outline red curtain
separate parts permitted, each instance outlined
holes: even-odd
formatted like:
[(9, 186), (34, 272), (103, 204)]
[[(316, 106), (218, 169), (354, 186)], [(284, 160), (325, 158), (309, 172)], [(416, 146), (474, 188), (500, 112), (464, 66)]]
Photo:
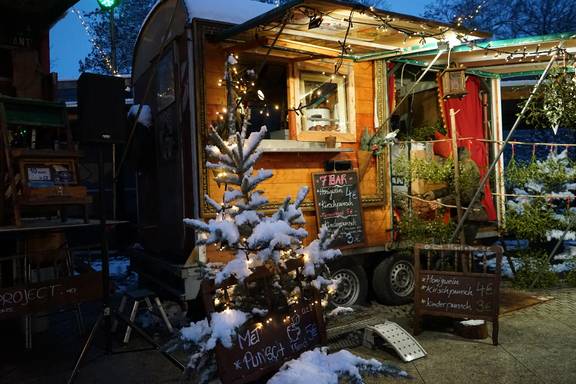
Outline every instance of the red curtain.
[[(484, 135), (482, 109), (482, 105), (480, 97), (480, 82), (478, 78), (473, 76), (468, 76), (466, 83), (467, 95), (461, 98), (452, 98), (442, 101), (442, 112), (449, 136), (451, 136), (451, 125), (449, 112), (451, 108), (459, 112), (455, 115), (457, 135), (461, 138), (472, 138), (468, 140), (458, 140), (458, 147), (464, 146), (468, 148), (471, 154), (471, 158), (475, 161), (479, 168), (481, 177), (485, 176), (488, 166), (488, 159), (486, 143), (473, 139), (485, 139)], [(490, 188), (489, 181), (484, 185), (484, 197), (482, 203), (486, 210), (489, 220), (496, 220), (496, 213)], [(442, 83), (439, 80), (439, 87), (442, 98), (443, 96)]]

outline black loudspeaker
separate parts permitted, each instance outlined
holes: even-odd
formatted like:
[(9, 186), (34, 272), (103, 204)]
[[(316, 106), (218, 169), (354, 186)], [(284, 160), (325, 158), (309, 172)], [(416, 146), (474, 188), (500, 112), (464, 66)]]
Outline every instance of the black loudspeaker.
[(127, 130), (125, 100), (125, 83), (123, 78), (89, 73), (82, 73), (78, 81), (77, 89), (79, 129), (76, 135), (77, 141), (89, 143), (121, 143), (126, 141)]

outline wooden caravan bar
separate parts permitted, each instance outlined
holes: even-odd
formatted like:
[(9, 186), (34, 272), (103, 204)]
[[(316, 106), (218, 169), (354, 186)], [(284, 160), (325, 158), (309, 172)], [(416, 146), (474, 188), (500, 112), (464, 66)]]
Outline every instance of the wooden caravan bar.
[[(261, 72), (254, 86), (259, 92), (250, 107), (254, 131), (266, 124), (269, 137), (263, 143), (263, 155), (254, 168), (272, 169), (275, 176), (261, 184), (269, 203), (265, 210), (275, 210), (287, 195), (295, 197), (300, 187), (306, 185), (311, 190), (303, 204), (309, 243), (316, 237), (318, 230), (312, 175), (336, 169), (350, 171), (359, 169), (360, 142), (364, 131), (373, 134), (378, 126), (385, 124), (390, 109), (385, 60), (368, 60), (369, 56), (385, 52), (393, 56), (418, 46), (421, 39), (414, 35), (404, 39), (394, 30), (385, 32), (375, 20), (387, 20), (391, 25), (416, 31), (424, 26), (444, 31), (448, 35), (460, 34), (472, 40), (486, 35), (415, 17), (377, 10), (343, 1), (311, 0), (293, 1), (278, 7), (251, 1), (216, 0), (209, 5), (193, 4), (180, 0), (166, 0), (158, 3), (145, 21), (136, 44), (133, 69), (133, 80), (136, 102), (150, 105), (155, 120), (147, 150), (155, 156), (139, 174), (139, 213), (143, 244), (150, 258), (173, 266), (192, 265), (199, 259), (204, 262), (225, 261), (229, 256), (212, 247), (194, 248), (195, 233), (183, 225), (183, 219), (189, 217), (208, 219), (215, 213), (205, 201), (206, 195), (217, 201), (221, 200), (226, 186), (215, 183), (213, 170), (206, 169), (206, 148), (210, 126), (222, 128), (227, 100), (224, 72), (229, 55), (234, 55), (239, 66)], [(364, 235), (361, 243), (345, 251), (346, 256), (334, 267), (335, 272), (353, 270), (356, 275), (349, 277), (367, 287), (368, 273), (385, 260), (391, 265), (398, 262), (387, 249), (393, 239), (389, 153), (385, 149), (380, 156), (371, 158), (367, 170), (356, 187), (361, 200)], [(360, 302), (367, 296), (365, 288), (341, 305)], [(311, 12), (324, 16), (322, 22), (310, 23)], [(426, 38), (430, 45), (436, 48), (441, 36)], [(358, 27), (347, 32), (350, 14)], [(148, 92), (146, 86), (152, 76), (156, 78)], [(189, 300), (197, 294), (183, 294)], [(336, 140), (334, 149), (326, 144)], [(154, 280), (150, 267), (146, 273)], [(147, 269), (146, 263), (141, 263), (139, 268)]]

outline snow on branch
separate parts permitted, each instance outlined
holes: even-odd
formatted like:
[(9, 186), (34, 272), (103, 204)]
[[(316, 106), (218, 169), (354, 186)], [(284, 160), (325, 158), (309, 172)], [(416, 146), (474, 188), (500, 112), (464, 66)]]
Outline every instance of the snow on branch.
[(332, 249), (328, 248), (337, 235), (338, 230), (330, 237), (327, 227), (324, 226), (320, 229), (319, 238), (310, 243), (308, 246), (299, 251), (304, 255), (304, 265), (303, 274), (307, 276), (316, 276), (316, 268), (337, 257), (341, 256), (341, 251), (338, 249)]
[(238, 281), (243, 282), (246, 277), (250, 276), (252, 272), (248, 266), (248, 261), (246, 255), (243, 251), (238, 251), (234, 259), (228, 262), (222, 269), (222, 270), (216, 273), (215, 282), (218, 286), (220, 284), (230, 276), (234, 276)]
[(244, 194), (247, 194), (253, 190), (257, 185), (273, 176), (273, 174), (271, 170), (260, 169), (258, 173), (255, 175), (246, 174), (242, 180), (241, 189)]
[(217, 243), (221, 243), (224, 245), (234, 246), (239, 242), (240, 237), (238, 229), (233, 222), (225, 220), (211, 219), (207, 224), (201, 220), (193, 219), (184, 219), (184, 223), (200, 231), (208, 234), (208, 237), (204, 239), (200, 239), (196, 242), (200, 245)]

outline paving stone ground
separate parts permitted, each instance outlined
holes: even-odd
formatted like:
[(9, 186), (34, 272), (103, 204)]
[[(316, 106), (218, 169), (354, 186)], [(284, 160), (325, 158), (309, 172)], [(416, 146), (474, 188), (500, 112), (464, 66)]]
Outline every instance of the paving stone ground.
[[(407, 371), (415, 379), (406, 383), (449, 384), (530, 384), (534, 383), (557, 384), (576, 384), (576, 288), (537, 291), (538, 295), (553, 296), (553, 300), (504, 315), (500, 320), (500, 344), (494, 347), (489, 339), (476, 341), (462, 338), (447, 332), (427, 330), (416, 337), (428, 353), (428, 357), (409, 363), (404, 363), (390, 352), (358, 346), (351, 347), (357, 340), (347, 339), (345, 333), (354, 329), (360, 329), (365, 325), (378, 323), (388, 319), (396, 322), (410, 330), (412, 305), (390, 307), (374, 304), (347, 317), (331, 322), (329, 334), (332, 350), (348, 346), (351, 351), (365, 357), (372, 357), (395, 365)], [(72, 314), (62, 314), (53, 318), (57, 329), (35, 339), (36, 347), (34, 351), (26, 353), (15, 347), (7, 349), (5, 345), (20, 345), (17, 327), (7, 328), (2, 325), (4, 339), (0, 341), (0, 384), (16, 383), (28, 384), (65, 383), (82, 343), (73, 330), (74, 324)], [(92, 348), (75, 383), (82, 384), (148, 384), (181, 383), (179, 371), (157, 353), (151, 351), (104, 356), (102, 349)], [(398, 383), (398, 380), (376, 377), (366, 377), (366, 383)], [(129, 347), (145, 346), (135, 336)], [(101, 336), (97, 344), (103, 346)]]

